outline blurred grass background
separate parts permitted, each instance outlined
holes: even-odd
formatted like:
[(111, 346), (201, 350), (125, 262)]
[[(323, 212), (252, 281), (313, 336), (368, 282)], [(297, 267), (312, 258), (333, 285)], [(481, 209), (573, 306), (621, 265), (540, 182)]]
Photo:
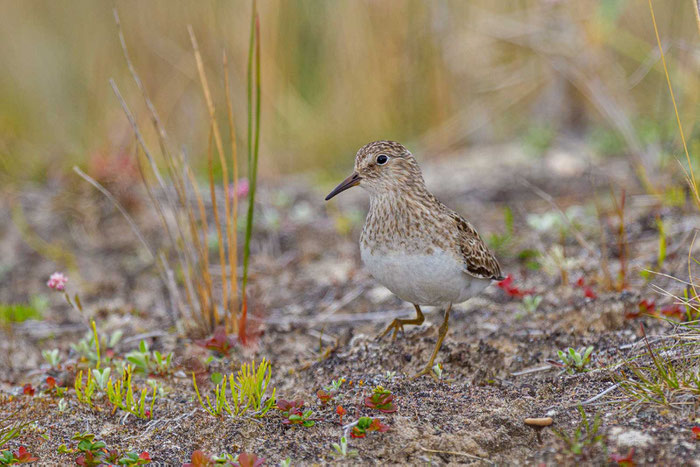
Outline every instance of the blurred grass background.
[[(603, 155), (630, 155), (650, 168), (680, 153), (681, 146), (647, 4), (639, 0), (474, 0), (468, 1), (372, 0), (272, 0), (259, 2), (262, 32), (263, 99), (260, 174), (267, 177), (298, 171), (347, 171), (357, 148), (372, 139), (396, 139), (409, 145), (426, 158), (473, 145), (517, 141), (540, 153), (559, 138), (581, 138)], [(102, 166), (134, 152), (133, 134), (107, 81), (113, 76), (146, 129), (150, 118), (128, 73), (119, 43), (110, 3), (81, 0), (66, 2), (1, 0), (0, 27), (0, 171), (3, 184), (42, 181), (64, 175), (73, 164)], [(194, 26), (207, 67), (224, 129), (225, 111), (221, 49), (228, 51), (239, 143), (245, 145), (245, 80), (250, 4), (246, 1), (161, 1), (115, 1), (132, 58), (174, 141), (205, 166), (208, 120), (186, 27)], [(656, 0), (654, 8), (691, 154), (700, 155), (700, 49), (692, 0)]]

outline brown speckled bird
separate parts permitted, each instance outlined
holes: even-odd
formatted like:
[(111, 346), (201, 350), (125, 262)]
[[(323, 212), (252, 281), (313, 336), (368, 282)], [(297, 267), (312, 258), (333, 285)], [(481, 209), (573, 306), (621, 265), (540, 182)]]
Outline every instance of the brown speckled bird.
[(435, 359), (448, 330), (449, 316), (452, 304), (464, 302), (480, 292), (494, 280), (503, 280), (499, 264), (471, 224), (458, 214), (446, 206), (427, 190), (421, 171), (413, 155), (400, 143), (389, 141), (377, 141), (365, 145), (356, 154), (354, 172), (334, 189), (325, 199), (328, 200), (345, 190), (358, 185), (370, 193), (370, 207), (360, 239), (361, 258), (372, 276), (401, 299), (412, 303), (418, 313), (415, 319), (395, 319), (379, 337), (383, 337), (393, 329), (393, 339), (406, 324), (419, 325), (425, 320), (420, 305), (445, 307), (445, 312), (437, 342), (428, 364), (416, 377), (426, 374), (438, 379), (432, 370)]

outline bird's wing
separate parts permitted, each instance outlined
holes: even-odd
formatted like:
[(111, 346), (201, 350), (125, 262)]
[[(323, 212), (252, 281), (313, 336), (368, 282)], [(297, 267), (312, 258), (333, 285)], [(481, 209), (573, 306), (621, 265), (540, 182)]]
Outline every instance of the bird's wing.
[(474, 227), (457, 213), (453, 213), (452, 217), (455, 221), (458, 234), (457, 237), (459, 246), (464, 262), (464, 272), (478, 278), (498, 280), (503, 280), (499, 263), (483, 241)]

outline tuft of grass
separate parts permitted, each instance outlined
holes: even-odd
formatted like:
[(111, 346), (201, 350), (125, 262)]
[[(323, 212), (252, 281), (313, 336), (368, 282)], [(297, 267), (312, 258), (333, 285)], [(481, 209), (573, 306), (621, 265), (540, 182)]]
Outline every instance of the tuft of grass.
[(603, 440), (604, 434), (600, 432), (600, 427), (602, 422), (599, 413), (595, 415), (592, 424), (588, 418), (583, 408), (580, 404), (577, 409), (581, 417), (580, 422), (571, 434), (555, 428), (552, 430), (555, 435), (565, 443), (565, 449), (567, 453), (576, 458), (582, 460), (590, 459), (595, 455), (597, 450), (607, 451)]
[(0, 416), (0, 448), (1, 448), (10, 441), (19, 437), (24, 429), (30, 425), (34, 421), (22, 422), (17, 420), (19, 412), (25, 407), (21, 407), (12, 412), (9, 412)]
[(665, 337), (670, 344), (654, 349), (649, 342), (642, 326), (645, 352), (640, 355), (625, 362), (623, 366), (612, 375), (619, 383), (621, 388), (629, 397), (632, 405), (647, 404), (658, 405), (684, 411), (690, 413), (700, 402), (700, 345), (700, 334), (697, 329), (698, 321), (679, 325), (686, 331)]
[(97, 410), (101, 410), (101, 406), (96, 403), (106, 399), (112, 406), (112, 413), (120, 409), (142, 419), (148, 419), (152, 418), (155, 402), (158, 394), (157, 387), (153, 387), (150, 404), (147, 400), (148, 394), (148, 388), (143, 388), (138, 396), (138, 390), (132, 382), (133, 368), (130, 364), (123, 368), (120, 378), (115, 381), (110, 377), (111, 368), (89, 370), (83, 383), (83, 370), (79, 371), (75, 378), (74, 385), (76, 396), (79, 402)]
[(200, 404), (207, 412), (216, 417), (221, 416), (225, 412), (234, 417), (242, 416), (251, 409), (256, 417), (262, 417), (275, 405), (276, 388), (272, 388), (272, 394), (267, 396), (271, 374), (271, 367), (269, 362), (264, 358), (257, 368), (254, 361), (250, 364), (244, 363), (236, 375), (232, 374), (225, 376), (217, 374), (215, 384), (213, 402), (208, 394), (203, 399), (199, 390), (194, 373), (192, 375), (194, 388)]
[[(188, 30), (209, 118), (209, 130), (207, 155), (209, 191), (211, 202), (211, 215), (207, 210), (194, 173), (183, 150), (175, 150), (158, 113), (132, 63), (116, 9), (114, 14), (123, 53), (129, 71), (148, 109), (158, 142), (159, 154), (149, 146), (137, 121), (114, 81), (110, 80), (111, 86), (134, 132), (138, 144), (136, 154), (140, 176), (162, 229), (166, 247), (159, 251), (148, 243), (133, 220), (115, 197), (95, 180), (75, 167), (74, 171), (104, 194), (126, 218), (131, 227), (154, 261), (171, 302), (179, 324), (187, 330), (201, 334), (209, 334), (222, 324), (228, 331), (238, 332), (241, 343), (246, 343), (247, 304), (245, 290), (247, 286), (259, 155), (261, 86), (259, 21), (255, 0), (252, 5), (248, 84), (248, 176), (250, 184), (241, 291), (238, 285), (238, 245), (237, 232), (238, 202), (236, 196), (230, 196), (230, 171), (233, 175), (233, 192), (237, 192), (239, 174), (234, 121), (228, 81), (228, 61), (224, 52), (222, 62), (225, 76), (227, 116), (231, 142), (230, 151), (225, 150), (205, 66), (193, 28), (189, 25)], [(220, 278), (216, 284), (210, 263), (207, 238), (211, 224), (216, 232)], [(221, 169), (221, 178), (215, 177), (215, 158)], [(217, 187), (223, 185), (223, 196)]]

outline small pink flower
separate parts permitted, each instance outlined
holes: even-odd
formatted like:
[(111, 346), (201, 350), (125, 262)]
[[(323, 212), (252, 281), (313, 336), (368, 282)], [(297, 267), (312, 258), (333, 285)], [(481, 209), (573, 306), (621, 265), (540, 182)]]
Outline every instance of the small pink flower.
[(229, 185), (228, 193), (229, 199), (233, 199), (234, 197), (239, 199), (247, 197), (250, 188), (248, 178), (243, 178), (238, 180), (237, 189), (233, 183)]
[(68, 280), (67, 276), (62, 273), (56, 272), (51, 275), (47, 283), (48, 287), (55, 290), (62, 291), (65, 289), (65, 285)]

